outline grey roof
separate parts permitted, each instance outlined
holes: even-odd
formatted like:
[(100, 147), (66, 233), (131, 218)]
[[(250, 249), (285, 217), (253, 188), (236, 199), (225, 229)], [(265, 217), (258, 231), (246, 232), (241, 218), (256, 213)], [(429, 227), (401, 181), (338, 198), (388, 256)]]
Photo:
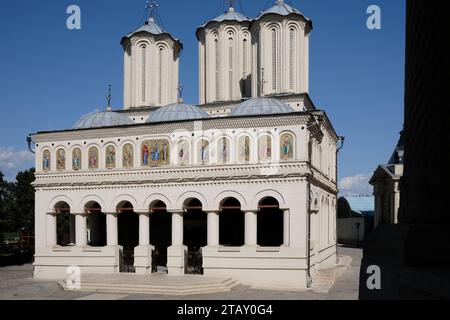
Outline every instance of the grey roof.
[(253, 20), (252, 19), (238, 12), (232, 7), (230, 7), (228, 11), (221, 15), (207, 22), (200, 27), (198, 28), (202, 28), (212, 22), (236, 21), (239, 22), (250, 22)]
[(146, 32), (155, 35), (161, 35), (165, 34), (169, 36), (175, 41), (181, 43), (178, 39), (174, 38), (170, 33), (165, 30), (160, 26), (158, 24), (153, 18), (149, 18), (149, 19), (145, 24), (134, 31), (129, 33), (124, 37), (123, 36), (122, 43), (125, 38), (130, 38), (134, 35), (141, 32)]
[(149, 118), (147, 119), (147, 123), (170, 122), (177, 121), (190, 120), (210, 118), (209, 114), (204, 111), (200, 108), (192, 105), (180, 103), (176, 103), (165, 106), (150, 114)]
[(242, 103), (229, 114), (229, 116), (239, 116), (258, 115), (279, 114), (290, 113), (295, 112), (293, 108), (288, 105), (281, 102), (275, 99), (271, 98), (253, 98), (255, 99), (250, 99)]
[(103, 127), (108, 127), (126, 125), (135, 124), (132, 120), (125, 116), (111, 111), (106, 111), (104, 112), (95, 112), (87, 114), (83, 116), (77, 121), (73, 127), (73, 129), (83, 129)]
[(312, 28), (312, 24), (311, 20), (303, 15), (300, 11), (293, 7), (285, 3), (281, 0), (277, 0), (276, 4), (270, 8), (262, 12), (256, 19), (257, 20), (268, 14), (275, 14), (285, 16), (287, 16), (291, 14), (296, 14), (300, 15), (307, 21), (310, 26), (311, 30)]

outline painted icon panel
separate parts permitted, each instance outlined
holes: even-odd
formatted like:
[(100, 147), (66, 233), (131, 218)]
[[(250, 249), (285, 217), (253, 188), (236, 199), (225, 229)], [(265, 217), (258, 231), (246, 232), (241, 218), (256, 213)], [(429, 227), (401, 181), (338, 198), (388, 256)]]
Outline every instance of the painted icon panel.
[(294, 137), (292, 134), (288, 133), (284, 133), (281, 137), (280, 142), (280, 150), (281, 160), (287, 161), (292, 160), (294, 160)]
[(82, 152), (80, 148), (75, 148), (72, 152), (72, 169), (75, 171), (81, 170), (82, 168)]
[(230, 162), (231, 155), (230, 154), (230, 144), (229, 139), (228, 139), (225, 137), (221, 138), (220, 138), (218, 142), (218, 151), (217, 149), (218, 155), (218, 163), (221, 164), (226, 164)]
[(182, 140), (178, 142), (178, 164), (183, 166), (191, 164), (190, 163), (190, 146), (188, 141), (186, 140)]
[(251, 148), (250, 143), (250, 139), (248, 136), (244, 136), (240, 138), (239, 137), (238, 150), (238, 161), (241, 163), (249, 163), (250, 161), (250, 152)]
[(113, 146), (108, 146), (106, 149), (106, 159), (105, 157), (106, 163), (106, 168), (108, 169), (112, 169), (116, 168), (116, 148)]
[(98, 158), (99, 160), (99, 152), (97, 148), (95, 147), (91, 147), (88, 152), (88, 159), (89, 169), (94, 170), (99, 168)]
[(66, 169), (66, 151), (63, 149), (58, 149), (57, 152), (57, 169), (58, 171), (62, 171)]
[(268, 135), (266, 135), (259, 138), (258, 149), (259, 160), (262, 161), (271, 161), (272, 159), (272, 138)]
[(198, 153), (197, 158), (199, 163), (202, 164), (209, 164), (209, 160), (210, 158), (209, 154), (210, 150), (210, 145), (209, 141), (203, 139), (198, 142), (198, 148), (197, 146)]
[(123, 167), (126, 168), (132, 168), (134, 165), (134, 152), (133, 145), (129, 144), (126, 144), (123, 148), (122, 156), (123, 158)]
[(142, 143), (141, 154), (142, 155), (141, 162), (141, 166), (148, 166), (153, 167), (166, 166), (170, 164), (170, 145), (169, 141), (165, 140), (149, 140), (151, 141), (146, 141)]
[(43, 153), (43, 157), (42, 162), (43, 171), (50, 171), (51, 169), (51, 154), (49, 150), (45, 150)]

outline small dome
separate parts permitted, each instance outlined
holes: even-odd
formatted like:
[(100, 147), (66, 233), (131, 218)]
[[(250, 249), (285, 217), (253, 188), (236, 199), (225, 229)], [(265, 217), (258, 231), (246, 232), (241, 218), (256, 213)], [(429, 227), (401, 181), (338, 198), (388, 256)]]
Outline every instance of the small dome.
[(293, 108), (288, 105), (281, 102), (275, 99), (271, 98), (257, 98), (253, 99), (250, 99), (242, 103), (231, 112), (229, 116), (236, 116), (259, 115), (282, 114), (295, 112)]
[(91, 128), (108, 127), (126, 125), (135, 124), (132, 120), (125, 116), (111, 111), (107, 111), (103, 112), (95, 112), (87, 114), (81, 117), (74, 125), (73, 129), (84, 129)]
[(221, 15), (207, 22), (201, 26), (197, 29), (197, 32), (202, 28), (206, 27), (209, 23), (215, 22), (219, 22), (219, 23), (227, 21), (235, 21), (240, 23), (245, 22), (250, 22), (253, 20), (252, 19), (238, 12), (232, 7), (230, 7), (228, 11)]
[(269, 14), (274, 14), (284, 16), (288, 16), (292, 14), (299, 15), (306, 21), (308, 25), (310, 30), (308, 31), (312, 30), (312, 21), (308, 18), (303, 15), (299, 10), (287, 4), (282, 0), (277, 0), (275, 5), (264, 11), (255, 19), (259, 20), (263, 17)]
[(190, 120), (201, 119), (209, 118), (209, 114), (204, 111), (200, 108), (192, 105), (180, 103), (175, 103), (177, 104), (172, 104), (162, 107), (156, 111), (150, 114), (147, 123), (169, 122), (178, 121)]

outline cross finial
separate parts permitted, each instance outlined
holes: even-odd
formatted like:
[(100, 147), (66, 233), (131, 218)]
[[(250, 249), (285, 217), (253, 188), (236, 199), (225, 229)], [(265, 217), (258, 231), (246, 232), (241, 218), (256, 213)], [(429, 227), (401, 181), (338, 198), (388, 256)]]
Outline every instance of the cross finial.
[(277, 5), (281, 5), (285, 3), (284, 2), (283, 0), (277, 0), (276, 3)]
[(235, 7), (234, 6), (234, 4), (236, 0), (226, 0), (226, 4), (227, 3), (229, 8)]
[(261, 70), (261, 80), (259, 81), (260, 91), (260, 96), (263, 96), (264, 94), (264, 85), (268, 82), (266, 81), (265, 80), (265, 70), (263, 67)]
[(157, 2), (158, 1), (147, 1), (146, 4), (145, 8), (147, 11), (148, 20), (149, 19), (153, 19), (153, 21), (156, 17), (156, 13), (158, 9), (159, 5)]
[(112, 96), (111, 94), (112, 88), (111, 84), (109, 85), (108, 96), (106, 97), (107, 101), (107, 111), (111, 111), (112, 110), (111, 105)]
[(177, 88), (178, 92), (178, 98), (179, 102), (182, 102), (182, 96), (184, 87), (183, 86), (180, 82)]

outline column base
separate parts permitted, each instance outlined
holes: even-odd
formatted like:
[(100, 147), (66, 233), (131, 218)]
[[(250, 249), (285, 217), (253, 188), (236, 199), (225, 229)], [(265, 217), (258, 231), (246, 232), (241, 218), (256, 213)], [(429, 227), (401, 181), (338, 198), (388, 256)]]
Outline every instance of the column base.
[(139, 246), (134, 249), (134, 261), (135, 273), (141, 275), (147, 275), (152, 273), (152, 252), (153, 252), (155, 248), (150, 245), (146, 245), (148, 246)]
[(179, 246), (172, 246), (168, 248), (168, 258), (167, 265), (168, 271), (168, 275), (175, 276), (184, 275), (185, 273), (185, 252), (187, 251), (187, 247), (185, 246), (181, 246), (177, 245)]
[[(441, 299), (450, 299), (450, 256), (446, 253), (450, 252), (450, 234), (448, 230), (448, 225), (401, 224), (399, 225), (381, 225), (366, 238), (364, 249), (364, 255), (361, 266), (360, 287), (360, 300), (366, 300)], [(380, 268), (381, 276), (380, 289), (372, 289), (368, 288), (367, 282), (372, 283), (373, 273), (369, 274), (367, 270), (371, 266), (376, 266)]]

